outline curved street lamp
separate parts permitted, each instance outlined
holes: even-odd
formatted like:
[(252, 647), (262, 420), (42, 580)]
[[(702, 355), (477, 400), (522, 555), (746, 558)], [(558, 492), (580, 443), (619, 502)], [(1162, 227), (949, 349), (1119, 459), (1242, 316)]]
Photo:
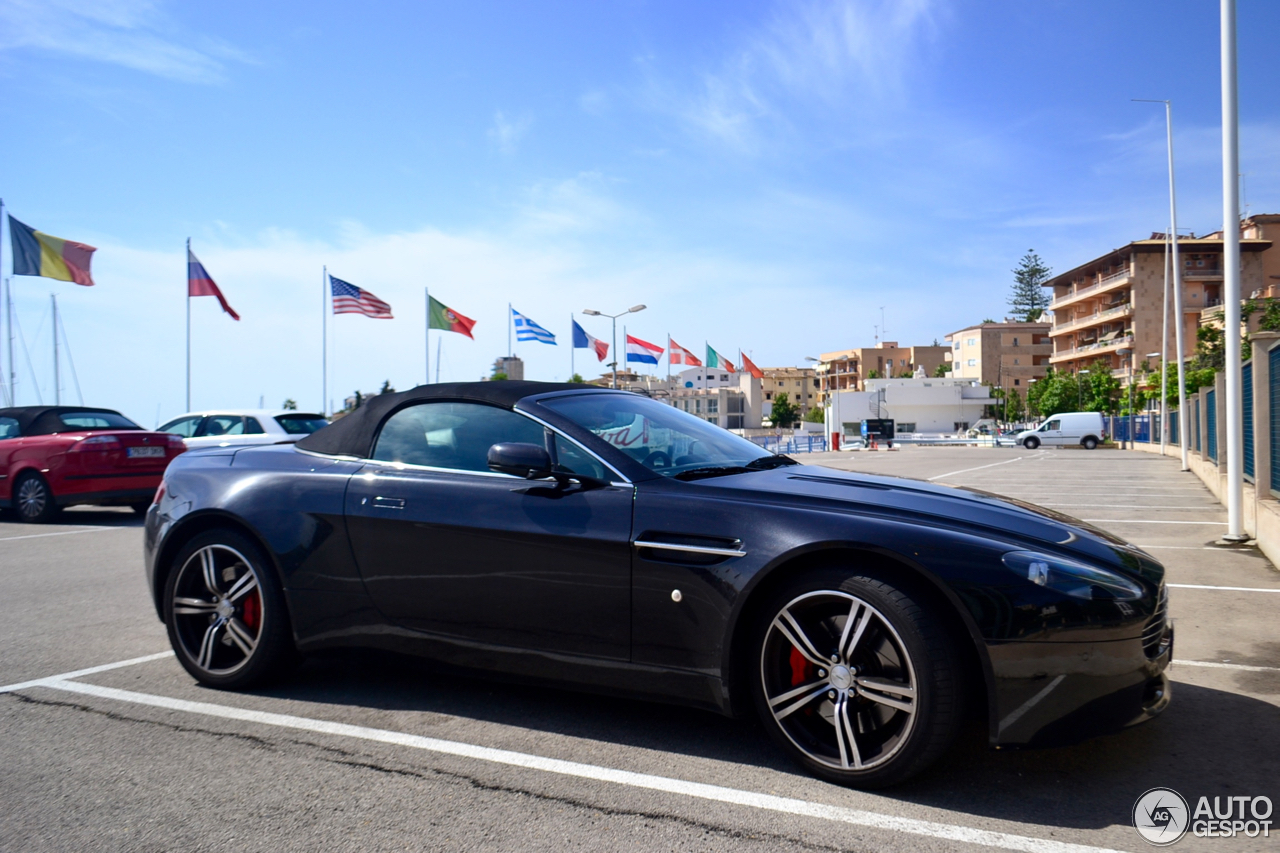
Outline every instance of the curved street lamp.
[(583, 314), (593, 316), (601, 316), (610, 318), (612, 322), (612, 342), (614, 359), (610, 365), (613, 369), (612, 386), (615, 390), (618, 387), (617, 380), (618, 350), (616, 344), (616, 319), (630, 313), (635, 313), (646, 309), (647, 305), (640, 304), (630, 308), (623, 312), (616, 314), (608, 314), (592, 309), (584, 309)]

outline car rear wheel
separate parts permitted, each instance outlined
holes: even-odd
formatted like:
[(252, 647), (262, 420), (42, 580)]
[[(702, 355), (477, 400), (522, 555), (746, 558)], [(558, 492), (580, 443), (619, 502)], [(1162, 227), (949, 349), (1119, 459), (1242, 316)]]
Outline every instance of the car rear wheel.
[(180, 663), (198, 681), (217, 688), (240, 689), (269, 680), (297, 658), (283, 593), (259, 548), (246, 537), (232, 530), (211, 530), (198, 535), (180, 551), (171, 566), (164, 593), (164, 613), (170, 641)]
[(27, 523), (48, 523), (56, 517), (59, 511), (52, 492), (46, 480), (37, 473), (30, 472), (20, 476), (13, 488), (13, 506), (20, 520)]
[(758, 669), (753, 680), (755, 707), (774, 740), (807, 770), (827, 780), (854, 787), (875, 788), (899, 783), (924, 770), (950, 745), (958, 730), (962, 708), (957, 662), (950, 641), (923, 604), (909, 592), (886, 581), (851, 570), (826, 570), (803, 576), (771, 597), (755, 632)]
[(1025, 439), (1023, 443), (1025, 448), (1031, 450), (1037, 449), (1040, 445), (1040, 440), (1033, 436)]
[(1098, 440), (1092, 436), (1087, 436), (1082, 442), (1083, 449), (1092, 450), (1098, 446)]

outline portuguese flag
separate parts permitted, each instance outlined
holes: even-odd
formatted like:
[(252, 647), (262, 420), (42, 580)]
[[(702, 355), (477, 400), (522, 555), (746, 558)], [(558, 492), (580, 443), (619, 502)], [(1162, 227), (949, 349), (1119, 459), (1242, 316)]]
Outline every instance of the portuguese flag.
[(429, 328), (460, 333), (474, 340), (471, 330), (476, 321), (466, 317), (452, 310), (433, 297), (429, 297)]
[(94, 285), (90, 272), (91, 257), (97, 248), (81, 243), (58, 238), (34, 229), (20, 222), (10, 215), (9, 223), (13, 257), (13, 275), (45, 277), (90, 286)]

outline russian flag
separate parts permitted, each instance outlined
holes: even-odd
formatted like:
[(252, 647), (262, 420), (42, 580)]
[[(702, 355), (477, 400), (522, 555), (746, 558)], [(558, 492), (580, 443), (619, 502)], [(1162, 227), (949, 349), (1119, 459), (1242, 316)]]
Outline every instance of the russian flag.
[(191, 251), (188, 244), (187, 250), (188, 258), (188, 297), (207, 296), (215, 296), (222, 308), (233, 320), (240, 321), (240, 316), (230, 306), (221, 291), (202, 264)]
[(626, 362), (637, 362), (657, 365), (664, 351), (664, 347), (649, 343), (628, 334), (626, 338)]

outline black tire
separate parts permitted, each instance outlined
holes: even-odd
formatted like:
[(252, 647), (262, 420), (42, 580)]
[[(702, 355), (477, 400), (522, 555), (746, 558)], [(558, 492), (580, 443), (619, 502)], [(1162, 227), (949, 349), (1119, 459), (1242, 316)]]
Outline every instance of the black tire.
[(170, 641), (180, 663), (198, 681), (219, 689), (241, 689), (268, 682), (298, 660), (283, 591), (259, 546), (234, 530), (214, 529), (198, 534), (180, 550), (170, 565), (163, 596), (164, 615)]
[(1096, 437), (1090, 436), (1086, 436), (1082, 442), (1083, 448), (1087, 450), (1093, 450), (1097, 448), (1099, 442)]
[(20, 475), (15, 481), (12, 491), (12, 505), (20, 521), (27, 523), (49, 523), (58, 516), (60, 509), (46, 480), (38, 473), (29, 471)]
[(773, 739), (799, 764), (823, 779), (854, 788), (880, 788), (900, 783), (925, 770), (949, 747), (958, 732), (963, 713), (960, 668), (952, 642), (925, 605), (904, 586), (853, 568), (831, 568), (805, 573), (771, 594), (753, 630), (753, 699), (760, 718)]
[(1036, 450), (1041, 444), (1040, 440), (1034, 436), (1030, 436), (1024, 440), (1023, 445), (1027, 450)]

